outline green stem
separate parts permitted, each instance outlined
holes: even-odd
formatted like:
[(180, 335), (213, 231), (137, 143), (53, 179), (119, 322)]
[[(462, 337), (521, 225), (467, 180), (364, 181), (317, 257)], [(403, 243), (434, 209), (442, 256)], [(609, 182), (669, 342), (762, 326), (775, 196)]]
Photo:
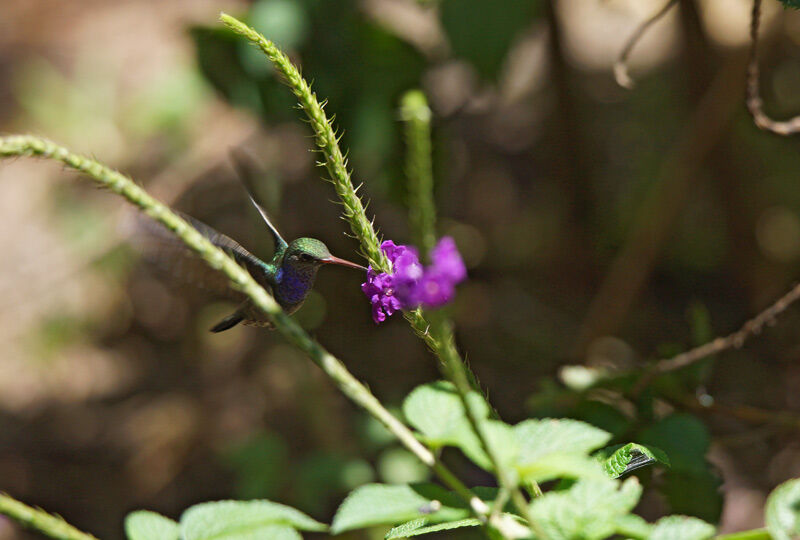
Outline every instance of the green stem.
[(48, 537), (60, 540), (97, 540), (94, 536), (83, 532), (70, 525), (60, 517), (49, 514), (42, 510), (25, 505), (6, 494), (0, 492), (0, 515), (4, 515), (26, 527), (37, 531)]
[(772, 537), (766, 529), (759, 529), (757, 530), (753, 530), (717, 536), (714, 540), (772, 540)]
[[(415, 90), (404, 94), (401, 104), (401, 117), (406, 123), (407, 160), (406, 165), (409, 189), (409, 217), (413, 236), (423, 254), (427, 254), (433, 247), (436, 241), (435, 227), (436, 213), (433, 192), (432, 153), (430, 129), (431, 112), (422, 91)], [(440, 312), (431, 313), (429, 321), (420, 309), (406, 314), (407, 319), (418, 334), (439, 356), (443, 374), (454, 383), (470, 423), (494, 469), (505, 498), (516, 495), (514, 502), (521, 514), (530, 522), (527, 503), (519, 490), (516, 480), (500, 461), (483, 428), (483, 421), (468, 396), (474, 390), (480, 390), (475, 376), (467, 367), (457, 352), (451, 322)], [(491, 516), (496, 518), (499, 511), (496, 505)]]
[[(388, 260), (380, 249), (379, 241), (371, 222), (366, 216), (365, 209), (353, 186), (343, 153), (340, 148), (334, 130), (321, 105), (307, 82), (285, 54), (272, 42), (252, 28), (232, 16), (222, 13), (220, 19), (225, 25), (257, 46), (282, 76), (286, 85), (291, 89), (308, 118), (314, 132), (317, 145), (324, 158), (324, 164), (337, 193), (344, 206), (344, 217), (350, 223), (351, 229), (360, 242), (362, 250), (372, 267), (378, 271), (387, 272), (391, 270)], [(430, 326), (419, 309), (405, 315), (415, 330), (439, 357), (444, 364), (452, 362), (460, 366), (455, 372), (461, 374), (469, 387), (467, 371), (452, 342), (452, 332), (447, 325), (441, 328), (444, 339), (432, 339), (428, 331)], [(433, 221), (428, 221), (424, 226), (432, 229), (423, 231), (425, 235), (432, 234)], [(431, 199), (428, 207), (426, 220), (433, 215)], [(424, 192), (420, 190), (420, 196), (429, 197), (430, 189)], [(501, 467), (497, 467), (498, 477), (506, 472)], [(527, 506), (523, 505), (520, 511), (527, 516)], [(520, 498), (524, 499), (517, 488)]]
[(498, 455), (497, 451), (491, 443), (485, 429), (485, 423), (477, 409), (477, 405), (474, 400), (469, 399), (469, 394), (474, 391), (468, 376), (468, 371), (456, 349), (451, 324), (440, 312), (433, 312), (430, 316), (430, 327), (427, 333), (437, 342), (442, 354), (444, 373), (449, 380), (454, 384), (463, 406), (468, 420), (491, 464), (497, 477), (500, 488), (508, 490), (514, 503), (522, 517), (526, 519), (531, 527), (536, 527), (530, 514), (528, 505), (518, 486), (518, 479), (507, 469)]
[(323, 164), (327, 170), (336, 191), (343, 204), (345, 218), (350, 224), (352, 232), (360, 242), (363, 253), (373, 268), (380, 271), (390, 271), (389, 263), (379, 246), (379, 240), (371, 222), (366, 216), (365, 208), (352, 183), (345, 158), (338, 144), (338, 138), (323, 109), (324, 104), (319, 103), (309, 85), (289, 59), (275, 44), (253, 29), (232, 16), (222, 13), (219, 19), (230, 29), (246, 38), (261, 49), (273, 66), (283, 77), (285, 82), (295, 95), (308, 118), (315, 134), (316, 143), (324, 158)]
[(436, 217), (433, 189), (434, 184), (432, 168), (431, 121), (431, 113), (424, 94), (418, 90), (406, 92), (401, 101), (401, 117), (405, 122), (406, 156), (406, 171), (409, 194), (408, 199), (410, 226), (414, 243), (418, 246), (424, 258), (434, 246), (436, 241), (435, 225)]
[[(23, 156), (39, 156), (59, 161), (70, 167), (86, 174), (102, 185), (121, 195), (175, 234), (185, 245), (197, 253), (208, 265), (224, 274), (230, 281), (231, 285), (251, 299), (254, 305), (266, 313), (278, 332), (293, 345), (304, 352), (331, 378), (342, 393), (378, 420), (408, 449), (435, 472), (443, 482), (460, 495), (474, 508), (477, 497), (440, 462), (429, 449), (418, 441), (411, 430), (390, 413), (364, 385), (354, 377), (340, 361), (309, 336), (296, 322), (285, 314), (277, 302), (252, 278), (248, 272), (162, 203), (151, 196), (129, 178), (87, 157), (72, 153), (67, 149), (43, 138), (17, 135), (0, 138), (0, 157)], [(485, 518), (485, 512), (480, 514), (475, 510), (479, 518)]]

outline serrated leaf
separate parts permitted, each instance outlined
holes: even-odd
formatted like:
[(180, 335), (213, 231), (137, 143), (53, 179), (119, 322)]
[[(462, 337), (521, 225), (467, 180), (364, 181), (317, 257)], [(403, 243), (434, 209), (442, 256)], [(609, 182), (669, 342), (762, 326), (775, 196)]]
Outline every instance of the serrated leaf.
[(659, 520), (654, 526), (648, 540), (706, 540), (712, 537), (716, 532), (715, 527), (695, 517), (679, 516), (669, 516)]
[(637, 479), (632, 477), (622, 483), (607, 478), (594, 480), (579, 480), (566, 491), (549, 492), (533, 501), (530, 507), (532, 517), (549, 540), (602, 540), (612, 535), (616, 531), (618, 517), (629, 513), (637, 503), (641, 494), (641, 487)]
[(627, 514), (616, 517), (615, 532), (625, 538), (631, 539), (644, 540), (648, 538), (651, 533), (653, 526), (636, 514)]
[(126, 536), (129, 540), (178, 540), (180, 531), (178, 523), (157, 513), (149, 511), (136, 511), (129, 514), (125, 519), (124, 525)]
[[(410, 424), (422, 434), (421, 439), (431, 447), (454, 446), (460, 448), (464, 454), (484, 469), (489, 469), (489, 461), (466, 416), (460, 397), (451, 383), (440, 381), (418, 387), (409, 394), (403, 404), (403, 413)], [(468, 397), (482, 420), (489, 416), (489, 407), (480, 395), (474, 392)], [(496, 428), (498, 432), (503, 428)]]
[(765, 511), (766, 527), (774, 540), (790, 540), (800, 534), (800, 479), (794, 479), (785, 482), (772, 491), (767, 500)]
[(668, 467), (670, 464), (667, 455), (662, 451), (655, 447), (649, 447), (633, 443), (629, 443), (624, 445), (617, 445), (601, 449), (595, 456), (601, 461), (606, 472), (611, 478), (616, 478), (640, 468), (656, 463), (660, 463)]
[(429, 521), (425, 518), (419, 518), (393, 528), (386, 534), (385, 539), (388, 540), (407, 538), (435, 532), (460, 528), (478, 526), (482, 523), (476, 518), (470, 518), (431, 525), (426, 525)]
[(514, 428), (519, 447), (519, 460), (521, 464), (534, 462), (538, 459), (549, 454), (564, 452), (587, 455), (592, 451), (602, 446), (608, 442), (611, 436), (608, 432), (580, 421), (568, 419), (530, 419), (519, 423)]
[(180, 524), (182, 540), (238, 540), (248, 538), (273, 538), (272, 534), (280, 534), (282, 538), (299, 538), (299, 535), (292, 536), (282, 529), (313, 531), (327, 531), (327, 526), (293, 508), (266, 500), (256, 500), (254, 501), (223, 501), (203, 503), (191, 507), (185, 511), (181, 518)]
[(458, 507), (460, 501), (451, 493), (437, 486), (428, 484), (408, 485), (367, 484), (358, 488), (349, 494), (335, 514), (331, 528), (333, 535), (346, 531), (376, 525), (390, 525), (426, 517), (426, 523), (435, 523), (465, 519), (470, 513), (466, 507)]
[(598, 477), (603, 475), (602, 469), (587, 455), (593, 450), (608, 442), (611, 434), (581, 421), (566, 419), (531, 419), (522, 422), (513, 427), (519, 449), (516, 464), (517, 471), (524, 479), (542, 482), (563, 477), (573, 478), (590, 477)]
[(559, 478), (603, 478), (607, 476), (601, 464), (596, 460), (583, 454), (561, 454), (555, 453), (543, 457), (532, 463), (517, 468), (521, 477), (528, 481), (545, 482)]

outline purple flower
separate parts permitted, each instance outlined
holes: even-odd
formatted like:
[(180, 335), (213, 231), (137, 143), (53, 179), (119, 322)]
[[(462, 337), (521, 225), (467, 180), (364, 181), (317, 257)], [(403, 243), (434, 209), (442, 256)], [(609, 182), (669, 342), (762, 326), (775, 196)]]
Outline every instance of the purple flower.
[(454, 284), (458, 283), (466, 279), (466, 268), (454, 241), (451, 237), (443, 237), (431, 251), (430, 255), (433, 269)]
[(444, 236), (431, 251), (431, 266), (425, 267), (420, 263), (417, 250), (413, 247), (395, 244), (390, 240), (383, 242), (381, 248), (392, 265), (392, 273), (377, 273), (370, 267), (367, 274), (367, 280), (362, 286), (362, 290), (371, 302), (373, 320), (377, 323), (383, 322), (386, 318), (401, 309), (412, 309), (421, 305), (425, 307), (440, 307), (451, 301), (455, 293), (455, 285), (466, 279), (466, 268), (452, 238)]
[(372, 316), (376, 324), (382, 322), (396, 311), (402, 308), (400, 301), (394, 294), (393, 285), (393, 276), (386, 273), (377, 273), (369, 266), (367, 274), (367, 281), (362, 284), (362, 290), (372, 304)]

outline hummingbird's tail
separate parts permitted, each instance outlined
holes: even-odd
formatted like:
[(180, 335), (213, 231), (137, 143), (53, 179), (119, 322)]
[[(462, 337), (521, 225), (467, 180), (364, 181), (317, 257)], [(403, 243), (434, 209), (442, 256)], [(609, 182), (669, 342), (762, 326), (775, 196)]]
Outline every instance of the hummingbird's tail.
[(243, 316), (238, 309), (237, 311), (221, 320), (220, 322), (213, 326), (210, 330), (211, 332), (216, 333), (222, 332), (232, 328), (244, 320)]

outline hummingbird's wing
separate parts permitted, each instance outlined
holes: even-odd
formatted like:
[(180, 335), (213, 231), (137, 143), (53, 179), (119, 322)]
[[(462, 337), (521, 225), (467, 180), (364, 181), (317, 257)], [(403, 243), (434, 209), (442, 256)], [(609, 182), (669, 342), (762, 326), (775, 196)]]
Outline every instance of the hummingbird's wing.
[[(145, 234), (140, 235), (140, 242), (145, 258), (156, 267), (184, 282), (234, 300), (242, 300), (242, 295), (230, 287), (228, 279), (221, 273), (211, 268), (198, 256), (175, 237), (173, 233), (154, 221), (147, 219), (140, 222)], [(213, 244), (223, 250), (241, 265), (263, 286), (270, 287), (274, 272), (271, 266), (254, 256), (237, 242), (196, 219), (184, 214), (178, 214)]]
[(230, 152), (233, 163), (251, 202), (255, 207), (264, 220), (272, 234), (275, 242), (275, 253), (278, 254), (282, 252), (287, 248), (288, 244), (271, 221), (268, 214), (261, 204), (257, 201), (252, 188), (252, 183), (255, 166), (251, 157), (246, 154), (243, 150), (234, 148)]

